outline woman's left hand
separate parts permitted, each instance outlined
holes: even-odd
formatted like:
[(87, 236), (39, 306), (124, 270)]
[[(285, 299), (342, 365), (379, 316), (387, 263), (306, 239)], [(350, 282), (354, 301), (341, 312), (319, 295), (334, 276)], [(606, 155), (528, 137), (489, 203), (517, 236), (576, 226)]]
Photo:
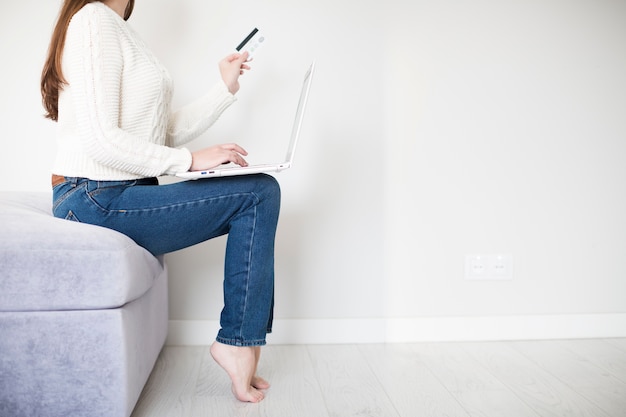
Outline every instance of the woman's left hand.
[(238, 53), (234, 53), (228, 56), (219, 62), (219, 66), (221, 77), (232, 95), (236, 94), (239, 90), (240, 87), (239, 82), (239, 77), (244, 74), (244, 70), (250, 70), (250, 66), (247, 65), (248, 59), (248, 53), (247, 51), (242, 54)]

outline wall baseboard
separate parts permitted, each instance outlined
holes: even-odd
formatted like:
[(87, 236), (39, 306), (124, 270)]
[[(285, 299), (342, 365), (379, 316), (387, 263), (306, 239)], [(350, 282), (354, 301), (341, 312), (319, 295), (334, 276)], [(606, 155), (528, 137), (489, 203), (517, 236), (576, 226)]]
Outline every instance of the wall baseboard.
[[(377, 318), (365, 319), (276, 319), (274, 325), (274, 333), (268, 335), (268, 344), (306, 344), (395, 343), (465, 341), (543, 340), (550, 339), (605, 338), (626, 337), (626, 314), (590, 314), (588, 315), (538, 315), (516, 316), (472, 317)], [(218, 321), (170, 320), (167, 345), (211, 345), (219, 328)]]

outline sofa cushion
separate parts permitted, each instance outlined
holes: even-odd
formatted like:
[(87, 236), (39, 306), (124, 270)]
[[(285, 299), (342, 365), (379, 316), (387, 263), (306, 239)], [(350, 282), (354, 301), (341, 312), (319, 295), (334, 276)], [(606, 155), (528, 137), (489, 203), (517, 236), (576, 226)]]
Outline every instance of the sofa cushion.
[(0, 192), (0, 311), (71, 310), (117, 308), (143, 295), (163, 271), (162, 260), (156, 258), (125, 235), (109, 229), (55, 218), (51, 215), (52, 198), (51, 193), (37, 192)]

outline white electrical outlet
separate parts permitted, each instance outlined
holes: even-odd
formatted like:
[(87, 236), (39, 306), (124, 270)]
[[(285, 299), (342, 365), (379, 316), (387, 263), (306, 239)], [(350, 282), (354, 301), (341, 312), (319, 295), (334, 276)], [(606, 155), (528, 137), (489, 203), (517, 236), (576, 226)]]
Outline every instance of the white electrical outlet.
[(466, 255), (465, 260), (465, 280), (512, 280), (513, 273), (512, 268), (512, 255), (508, 254), (492, 254), (486, 255), (477, 254), (473, 255)]

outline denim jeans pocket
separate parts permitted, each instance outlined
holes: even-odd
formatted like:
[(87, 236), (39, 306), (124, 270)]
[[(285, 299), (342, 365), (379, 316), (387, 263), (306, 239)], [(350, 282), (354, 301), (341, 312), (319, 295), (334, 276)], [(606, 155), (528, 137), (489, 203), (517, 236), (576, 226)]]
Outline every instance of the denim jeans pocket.
[(112, 201), (116, 199), (129, 188), (134, 186), (138, 183), (135, 181), (89, 181), (87, 189), (87, 196), (94, 205), (105, 212), (109, 210)]
[(71, 199), (78, 192), (84, 191), (86, 184), (80, 184), (75, 186), (67, 182), (58, 185), (53, 188), (53, 206), (52, 210), (55, 217), (66, 218), (68, 211), (64, 210), (63, 207), (64, 203)]

